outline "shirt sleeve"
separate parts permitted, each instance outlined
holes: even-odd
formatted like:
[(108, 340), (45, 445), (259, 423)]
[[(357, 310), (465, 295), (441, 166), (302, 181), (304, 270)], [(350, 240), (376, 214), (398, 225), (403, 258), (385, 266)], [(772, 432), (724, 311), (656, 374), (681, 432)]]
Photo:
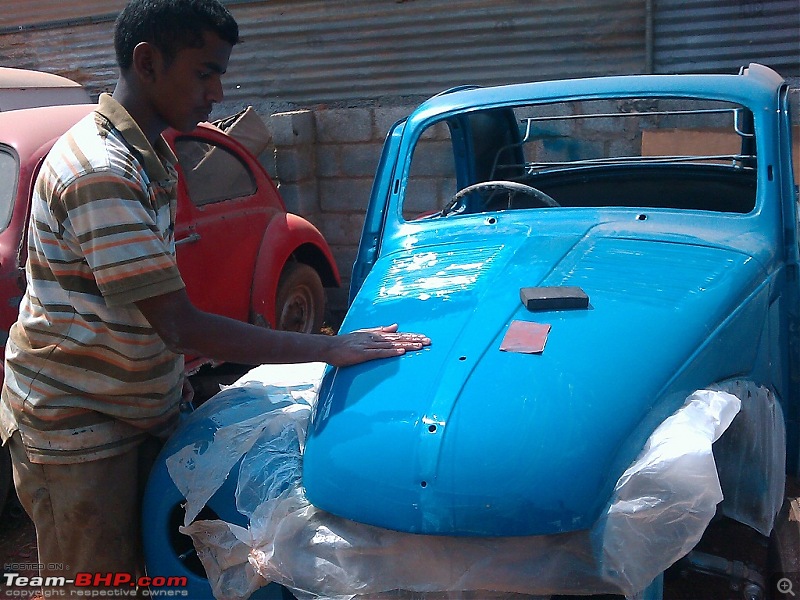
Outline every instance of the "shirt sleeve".
[(119, 306), (185, 288), (175, 261), (171, 202), (175, 184), (170, 187), (144, 186), (109, 170), (97, 171), (80, 176), (64, 189), (60, 197), (65, 216), (63, 221), (65, 232), (71, 234), (94, 277), (98, 288), (109, 306)]

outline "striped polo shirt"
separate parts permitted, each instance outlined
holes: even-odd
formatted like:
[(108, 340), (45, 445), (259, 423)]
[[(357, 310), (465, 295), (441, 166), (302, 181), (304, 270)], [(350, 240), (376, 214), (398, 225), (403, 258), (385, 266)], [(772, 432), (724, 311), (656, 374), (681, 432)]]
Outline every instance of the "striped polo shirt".
[(84, 118), (57, 141), (44, 163), (35, 185), (28, 236), (27, 289), (6, 347), (5, 379), (0, 402), (0, 432), (4, 441), (18, 428), (32, 462), (65, 464), (105, 458), (131, 449), (149, 435), (166, 435), (175, 424), (181, 394), (183, 357), (168, 350), (134, 302), (184, 288), (175, 260), (174, 231), (177, 185), (176, 158), (162, 137), (153, 148), (124, 108), (104, 93), (96, 111)]

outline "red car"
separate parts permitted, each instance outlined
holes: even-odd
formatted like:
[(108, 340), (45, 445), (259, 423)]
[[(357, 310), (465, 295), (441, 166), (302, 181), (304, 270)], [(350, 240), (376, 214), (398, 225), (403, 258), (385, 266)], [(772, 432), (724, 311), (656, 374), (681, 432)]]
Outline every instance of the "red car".
[[(210, 124), (202, 124), (188, 135), (169, 130), (164, 135), (180, 160), (176, 238), (178, 264), (192, 302), (203, 310), (277, 329), (306, 332), (319, 331), (325, 312), (325, 287), (339, 286), (340, 277), (330, 249), (320, 232), (305, 219), (287, 212), (278, 190), (257, 158), (235, 137)], [(24, 109), (0, 113), (0, 348), (4, 348), (10, 326), (15, 320), (25, 284), (26, 232), (33, 183), (46, 153), (61, 134), (96, 107), (85, 104)], [(0, 453), (0, 511), (5, 498), (4, 487), (8, 485), (4, 451)], [(187, 372), (191, 374), (210, 361), (200, 357), (186, 357)]]
[[(329, 247), (319, 231), (303, 218), (288, 212), (274, 184), (257, 159), (237, 140), (211, 124), (202, 124), (189, 135), (167, 130), (165, 137), (179, 158), (181, 174), (179, 186), (176, 240), (179, 267), (193, 302), (201, 309), (241, 320), (279, 329), (307, 332), (318, 331), (322, 323), (325, 305), (324, 287), (339, 286), (339, 275)], [(58, 136), (94, 108), (92, 104), (27, 109), (0, 114), (0, 299), (0, 327), (5, 333), (16, 318), (19, 300), (24, 289), (25, 235), (32, 185), (45, 154)], [(192, 372), (204, 361), (195, 359), (186, 362)]]

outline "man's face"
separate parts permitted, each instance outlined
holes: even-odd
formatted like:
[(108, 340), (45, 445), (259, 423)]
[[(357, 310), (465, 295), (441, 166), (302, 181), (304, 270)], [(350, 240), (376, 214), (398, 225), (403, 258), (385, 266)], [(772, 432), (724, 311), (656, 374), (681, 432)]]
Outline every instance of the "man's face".
[(218, 37), (215, 33), (205, 32), (203, 48), (184, 48), (179, 50), (169, 64), (165, 64), (163, 60), (156, 60), (154, 79), (150, 95), (157, 117), (167, 125), (183, 132), (192, 131), (199, 122), (207, 120), (214, 104), (223, 100), (221, 77), (227, 69), (232, 46)]

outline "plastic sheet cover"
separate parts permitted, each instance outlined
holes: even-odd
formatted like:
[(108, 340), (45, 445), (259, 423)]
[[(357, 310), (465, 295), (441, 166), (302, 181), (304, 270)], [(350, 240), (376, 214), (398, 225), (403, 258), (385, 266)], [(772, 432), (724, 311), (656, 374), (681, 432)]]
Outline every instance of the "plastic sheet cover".
[[(783, 466), (782, 444), (767, 441), (783, 435), (783, 420), (772, 395), (747, 383), (735, 382), (714, 390), (697, 391), (654, 431), (636, 461), (621, 476), (603, 515), (591, 530), (544, 536), (489, 538), (416, 535), (377, 528), (343, 519), (315, 508), (305, 499), (301, 482), (302, 454), (308, 421), (325, 365), (311, 364), (299, 366), (259, 367), (194, 413), (191, 418), (212, 418), (222, 424), (210, 445), (202, 449), (190, 445), (167, 459), (169, 473), (188, 501), (185, 525), (180, 530), (192, 537), (217, 599), (243, 599), (272, 580), (289, 588), (299, 598), (349, 599), (362, 597), (501, 598), (518, 593), (544, 598), (557, 593), (617, 593), (634, 600), (661, 572), (690, 551), (701, 537), (723, 497), (712, 445), (739, 414), (742, 403), (734, 392), (746, 398), (739, 434), (749, 436), (745, 443), (733, 444), (720, 469), (730, 486), (737, 484), (744, 463), (753, 459), (771, 467), (762, 480), (733, 495), (728, 512), (769, 531), (783, 495), (783, 481), (775, 473)], [(250, 520), (247, 529), (221, 521), (194, 521), (199, 511), (241, 458), (235, 501), (238, 510)], [(268, 396), (263, 417), (237, 422), (236, 408), (249, 398), (261, 401)]]

